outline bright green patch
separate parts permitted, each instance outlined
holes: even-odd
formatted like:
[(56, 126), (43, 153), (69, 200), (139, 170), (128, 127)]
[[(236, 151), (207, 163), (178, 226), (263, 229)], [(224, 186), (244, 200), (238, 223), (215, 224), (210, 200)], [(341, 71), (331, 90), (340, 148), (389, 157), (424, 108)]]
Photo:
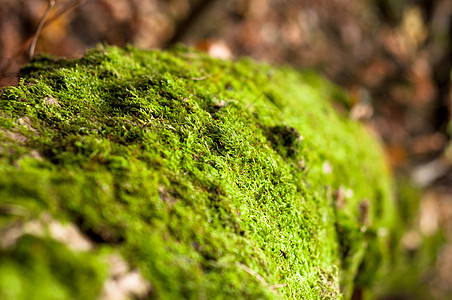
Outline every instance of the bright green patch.
[(74, 253), (61, 244), (51, 240), (25, 235), (17, 243), (12, 249), (1, 250), (0, 255), (0, 299), (92, 299), (99, 296), (105, 275), (105, 264), (101, 264), (96, 255), (83, 253)]
[[(38, 59), (23, 69), (24, 78), (18, 87), (6, 88), (0, 95), (0, 210), (0, 226), (31, 220), (48, 211), (53, 218), (75, 222), (94, 242), (119, 250), (132, 266), (137, 266), (152, 285), (151, 298), (230, 299), (336, 299), (350, 296), (357, 276), (363, 286), (370, 284), (379, 266), (383, 265), (393, 228), (394, 210), (389, 176), (378, 145), (359, 124), (339, 115), (333, 110), (330, 101), (346, 101), (338, 89), (313, 74), (255, 64), (249, 60), (234, 62), (216, 60), (184, 48), (166, 52), (98, 47), (79, 60), (57, 61), (47, 58)], [(19, 262), (12, 262), (6, 269), (24, 283), (34, 284), (33, 279), (22, 280)], [(74, 281), (61, 297), (72, 298), (77, 296)], [(52, 273), (51, 266), (44, 266), (42, 272)], [(1, 255), (4, 261), (16, 252)], [(0, 286), (10, 277), (2, 276)], [(60, 289), (56, 284), (46, 288)]]

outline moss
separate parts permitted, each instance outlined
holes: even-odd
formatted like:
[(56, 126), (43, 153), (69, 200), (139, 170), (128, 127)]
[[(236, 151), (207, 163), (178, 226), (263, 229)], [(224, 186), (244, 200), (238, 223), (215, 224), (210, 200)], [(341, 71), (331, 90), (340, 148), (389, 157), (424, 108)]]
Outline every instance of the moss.
[(419, 205), (422, 192), (411, 180), (400, 175), (397, 179), (397, 204), (400, 217), (398, 224), (399, 230), (395, 238), (391, 241), (389, 245), (391, 249), (389, 257), (391, 268), (384, 278), (378, 278), (374, 287), (373, 292), (367, 299), (375, 299), (388, 297), (388, 296), (422, 300), (433, 299), (450, 299), (452, 294), (447, 292), (439, 293), (435, 291), (434, 287), (436, 283), (435, 272), (434, 267), (438, 268), (438, 254), (445, 241), (444, 233), (440, 231), (432, 233), (423, 233), (419, 225), (419, 220), (420, 216)]
[[(277, 69), (245, 59), (235, 62), (217, 60), (181, 47), (165, 52), (98, 46), (81, 59), (71, 60), (36, 59), (22, 71), (23, 78), (18, 86), (4, 89), (0, 96), (2, 147), (0, 157), (0, 207), (20, 206), (21, 215), (9, 212), (0, 216), (2, 226), (35, 217), (44, 212), (50, 213), (53, 218), (75, 222), (93, 241), (121, 252), (130, 264), (139, 268), (153, 286), (151, 297), (163, 299), (187, 298), (302, 299), (349, 298), (356, 278), (366, 278), (366, 286), (376, 274), (374, 267), (366, 269), (364, 265), (386, 256), (388, 241), (394, 229), (395, 217), (390, 178), (377, 142), (357, 123), (337, 114), (329, 100), (347, 101), (338, 89), (312, 73), (300, 73), (287, 68)], [(17, 262), (8, 269), (11, 274), (18, 274), (21, 267)], [(68, 288), (67, 298), (77, 297), (77, 292)], [(346, 196), (341, 198), (336, 195), (338, 190), (347, 190)], [(48, 289), (59, 288), (49, 283)]]
[(88, 255), (84, 253), (74, 253), (63, 245), (50, 239), (40, 238), (25, 234), (12, 249), (0, 251), (0, 298), (6, 299), (92, 299), (98, 296), (101, 290), (107, 267), (94, 254)]

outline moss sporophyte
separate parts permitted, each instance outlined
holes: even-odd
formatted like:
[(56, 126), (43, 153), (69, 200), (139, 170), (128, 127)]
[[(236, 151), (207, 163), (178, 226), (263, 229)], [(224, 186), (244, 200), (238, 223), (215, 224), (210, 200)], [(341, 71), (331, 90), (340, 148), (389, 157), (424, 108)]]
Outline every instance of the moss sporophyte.
[[(357, 281), (361, 288), (369, 287), (378, 270), (385, 267), (395, 216), (390, 177), (378, 145), (360, 124), (336, 113), (330, 102), (346, 98), (338, 88), (312, 73), (258, 64), (246, 59), (234, 62), (215, 59), (182, 47), (164, 52), (99, 46), (80, 59), (66, 60), (38, 57), (22, 69), (20, 85), (2, 89), (0, 96), (0, 228), (4, 235), (18, 233), (0, 248), (0, 299), (30, 299), (31, 295), (52, 299), (93, 299), (101, 296), (112, 281), (110, 255), (120, 255), (131, 271), (137, 271), (145, 282), (140, 297), (166, 299), (349, 299)], [(50, 230), (53, 221), (76, 228), (92, 246), (85, 249), (74, 249)], [(28, 228), (35, 223), (41, 224), (39, 234)], [(133, 297), (137, 290), (124, 291), (124, 297)], [(366, 217), (361, 213), (366, 202)]]

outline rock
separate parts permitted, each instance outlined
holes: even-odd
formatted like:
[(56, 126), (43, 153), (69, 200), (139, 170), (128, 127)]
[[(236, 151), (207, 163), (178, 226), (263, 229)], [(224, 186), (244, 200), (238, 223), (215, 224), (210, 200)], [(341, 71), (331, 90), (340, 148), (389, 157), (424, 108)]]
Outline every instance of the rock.
[[(20, 281), (24, 288), (0, 293), (2, 299), (28, 299), (35, 291), (62, 293), (60, 298), (79, 299), (105, 298), (111, 291), (120, 298), (128, 296), (167, 299), (193, 298), (266, 299), (349, 299), (357, 281), (360, 289), (371, 288), (373, 279), (388, 266), (389, 243), (398, 229), (390, 176), (379, 145), (358, 122), (339, 115), (331, 103), (340, 92), (338, 88), (312, 73), (257, 64), (247, 59), (235, 62), (215, 59), (182, 47), (164, 52), (99, 46), (80, 59), (58, 60), (47, 57), (37, 58), (21, 70), (23, 80), (18, 86), (3, 89), (0, 94), (0, 230), (30, 223), (43, 213), (50, 216), (50, 235), (37, 235), (31, 243), (43, 249), (58, 249), (73, 258), (63, 260), (59, 267), (70, 266), (61, 273), (52, 261), (58, 261), (58, 252), (46, 251), (29, 265), (25, 264), (35, 251), (22, 245), (30, 238), (15, 227), (5, 249), (0, 251), (0, 286), (5, 286), (10, 278)], [(104, 253), (121, 253), (123, 267), (116, 277), (109, 275)], [(81, 289), (74, 278), (98, 274)], [(88, 240), (81, 253), (71, 242)], [(340, 205), (335, 203), (334, 191), (342, 191)], [(22, 259), (9, 263), (20, 251)]]

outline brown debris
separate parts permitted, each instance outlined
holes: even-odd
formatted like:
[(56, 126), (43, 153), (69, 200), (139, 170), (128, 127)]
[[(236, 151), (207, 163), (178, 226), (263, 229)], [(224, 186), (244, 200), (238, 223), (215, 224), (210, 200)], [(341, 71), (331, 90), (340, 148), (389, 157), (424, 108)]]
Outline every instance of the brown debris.
[(100, 299), (103, 300), (124, 300), (133, 298), (136, 299), (145, 299), (152, 289), (152, 287), (150, 283), (142, 277), (141, 273), (137, 270), (130, 270), (130, 267), (126, 261), (120, 256), (116, 254), (111, 254), (108, 258), (108, 262), (110, 266), (110, 277), (104, 284), (103, 290)]
[(71, 223), (63, 224), (58, 221), (53, 219), (49, 215), (45, 214), (39, 219), (34, 219), (23, 223), (14, 223), (2, 230), (2, 238), (0, 241), (0, 248), (9, 248), (14, 246), (19, 238), (26, 234), (31, 234), (37, 236), (49, 236), (65, 245), (73, 250), (80, 251), (87, 251), (93, 248), (91, 241), (81, 233), (77, 226)]
[(48, 105), (53, 105), (59, 107), (60, 105), (56, 99), (52, 97), (48, 97), (44, 99), (44, 102)]

